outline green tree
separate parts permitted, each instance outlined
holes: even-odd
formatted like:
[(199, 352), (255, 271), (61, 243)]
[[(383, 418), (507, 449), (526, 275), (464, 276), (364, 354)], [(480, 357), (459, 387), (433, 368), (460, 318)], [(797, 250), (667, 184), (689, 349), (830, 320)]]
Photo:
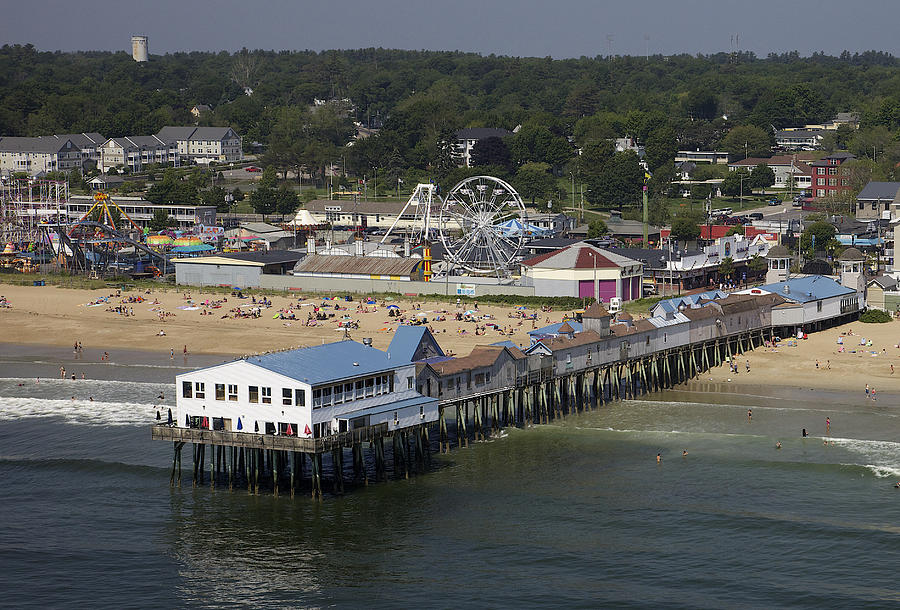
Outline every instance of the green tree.
[(729, 278), (733, 275), (735, 270), (734, 263), (732, 257), (724, 257), (720, 262), (718, 268), (718, 273), (720, 277)]
[(671, 127), (666, 125), (656, 129), (648, 135), (645, 146), (645, 160), (652, 171), (664, 166), (671, 166), (674, 162), (675, 156), (678, 149), (678, 144), (675, 130)]
[(589, 223), (587, 237), (590, 239), (600, 237), (608, 233), (608, 228), (606, 224), (603, 220), (598, 218), (598, 219), (593, 220)]
[(766, 272), (768, 268), (768, 264), (765, 259), (756, 254), (750, 258), (747, 265), (748, 269), (753, 275), (758, 277)]
[(149, 226), (150, 230), (156, 232), (161, 231), (175, 224), (175, 220), (169, 216), (167, 212), (164, 209), (156, 208), (149, 222)]
[(526, 163), (519, 168), (514, 178), (513, 185), (523, 199), (530, 199), (533, 206), (538, 198), (543, 199), (550, 197), (552, 195), (556, 182), (552, 175), (549, 173), (550, 165), (546, 163)]
[(275, 211), (283, 216), (295, 213), (300, 203), (296, 193), (290, 189), (283, 185), (275, 193)]
[(276, 168), (272, 165), (265, 167), (258, 183), (258, 188), (274, 189), (277, 185), (277, 173)]
[[(724, 179), (720, 187), (723, 195), (730, 197), (736, 197), (740, 195), (742, 191), (746, 194), (750, 192), (750, 174), (745, 169), (741, 168), (734, 171), (730, 171)], [(741, 183), (743, 177), (743, 190)]]
[(764, 163), (756, 165), (750, 175), (749, 183), (750, 189), (755, 188), (762, 189), (763, 193), (765, 193), (765, 189), (771, 186), (775, 183), (775, 174), (771, 167)]
[(276, 209), (277, 202), (275, 189), (264, 187), (259, 187), (249, 195), (249, 202), (256, 213), (263, 215), (264, 219), (268, 215), (274, 213)]
[(701, 200), (705, 199), (711, 195), (711, 184), (701, 183), (691, 185), (690, 192), (692, 198), (694, 199)]
[(769, 134), (761, 128), (750, 125), (744, 125), (733, 128), (721, 141), (720, 148), (728, 152), (731, 157), (737, 159), (742, 159), (746, 157), (772, 157), (772, 140)]
[(813, 223), (806, 227), (801, 235), (800, 245), (800, 249), (810, 254), (816, 249), (824, 250), (829, 243), (834, 237), (836, 233), (835, 227), (827, 222), (819, 221)]
[(211, 206), (215, 206), (219, 212), (228, 212), (228, 205), (225, 198), (227, 191), (221, 187), (213, 187), (209, 189), (200, 191), (199, 194), (200, 201), (205, 205)]
[(497, 137), (490, 137), (484, 139), (478, 140), (474, 146), (471, 153), (471, 164), (473, 167), (494, 165), (508, 168), (511, 164), (511, 156), (509, 148), (504, 139)]
[(743, 225), (735, 225), (726, 232), (726, 236), (739, 235), (745, 235), (745, 230)]
[(603, 166), (599, 175), (588, 181), (588, 189), (586, 196), (591, 203), (608, 206), (624, 206), (635, 205), (640, 201), (644, 178), (644, 172), (640, 165), (637, 154), (631, 150), (617, 153)]
[(700, 235), (700, 228), (697, 222), (691, 218), (679, 216), (673, 221), (671, 231), (671, 236), (678, 241), (692, 241), (697, 239)]

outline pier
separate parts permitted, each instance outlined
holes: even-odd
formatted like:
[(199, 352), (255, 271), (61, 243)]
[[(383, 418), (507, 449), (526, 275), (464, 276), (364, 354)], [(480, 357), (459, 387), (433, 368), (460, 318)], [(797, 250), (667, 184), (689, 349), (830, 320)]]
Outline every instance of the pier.
[(773, 339), (777, 329), (767, 326), (619, 359), (601, 365), (585, 367), (566, 374), (555, 374), (548, 367), (528, 368), (509, 385), (438, 400), (436, 420), (401, 426), (380, 423), (313, 438), (285, 435), (196, 428), (162, 424), (152, 426), (152, 440), (172, 442), (174, 449), (170, 485), (181, 486), (184, 473), (183, 456), (185, 445), (191, 445), (190, 477), (193, 487), (209, 484), (210, 490), (244, 488), (251, 494), (309, 493), (313, 498), (322, 498), (325, 491), (343, 495), (346, 484), (365, 485), (425, 472), (430, 465), (432, 453), (446, 454), (498, 435), (506, 428), (546, 424), (573, 414), (600, 408), (606, 403), (673, 388), (738, 355), (747, 353)]

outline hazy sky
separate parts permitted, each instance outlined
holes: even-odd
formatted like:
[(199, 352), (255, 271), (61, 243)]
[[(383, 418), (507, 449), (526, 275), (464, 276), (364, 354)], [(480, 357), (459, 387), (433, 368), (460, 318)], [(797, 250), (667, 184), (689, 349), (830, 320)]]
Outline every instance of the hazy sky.
[(732, 50), (732, 38), (738, 35), (740, 48), (764, 56), (769, 53), (796, 50), (805, 55), (821, 50), (829, 54), (875, 49), (900, 55), (900, 39), (897, 35), (898, 3), (894, 0), (544, 0), (320, 0), (313, 2), (302, 0), (136, 0), (98, 1), (30, 0), (26, 2), (6, 2), (0, 14), (0, 43), (31, 43), (41, 50), (130, 50), (131, 34), (149, 35), (150, 54), (192, 50), (281, 49), (389, 48), (455, 50), (525, 56), (577, 57), (613, 54), (676, 53), (709, 53)]

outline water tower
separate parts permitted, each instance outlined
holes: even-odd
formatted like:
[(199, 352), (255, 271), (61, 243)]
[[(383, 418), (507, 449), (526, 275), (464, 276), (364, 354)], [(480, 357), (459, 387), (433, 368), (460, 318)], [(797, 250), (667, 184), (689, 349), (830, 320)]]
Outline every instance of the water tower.
[(132, 42), (132, 55), (135, 62), (148, 62), (148, 36), (132, 36), (131, 40)]

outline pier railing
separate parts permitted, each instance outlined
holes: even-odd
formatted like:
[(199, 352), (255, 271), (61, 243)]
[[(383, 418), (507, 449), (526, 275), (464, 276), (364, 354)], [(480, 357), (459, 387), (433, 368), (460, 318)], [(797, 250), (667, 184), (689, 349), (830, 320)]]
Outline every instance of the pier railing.
[(320, 438), (303, 438), (290, 436), (177, 427), (161, 424), (152, 427), (152, 439), (175, 442), (185, 442), (260, 449), (269, 449), (310, 453), (320, 453), (341, 447), (351, 446), (355, 443), (374, 441), (377, 437), (389, 435), (386, 422)]

